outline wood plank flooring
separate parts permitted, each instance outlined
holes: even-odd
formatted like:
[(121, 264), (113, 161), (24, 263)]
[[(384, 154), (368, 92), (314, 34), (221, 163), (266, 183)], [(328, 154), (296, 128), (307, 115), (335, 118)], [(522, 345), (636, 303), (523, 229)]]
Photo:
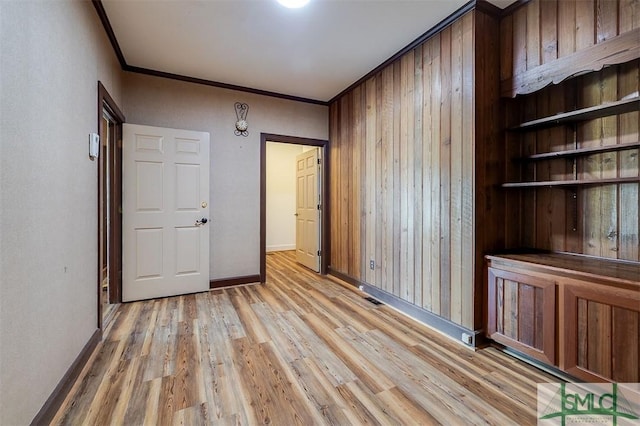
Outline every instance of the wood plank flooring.
[(372, 304), (359, 293), (297, 265), (291, 251), (267, 255), (268, 284), (216, 290), (205, 293), (123, 304), (106, 330), (104, 338), (52, 423), (65, 425), (266, 424), (282, 425), (417, 424), (488, 424), (503, 425), (536, 423), (536, 383), (557, 380), (492, 348), (475, 352), (446, 338), (386, 306)]

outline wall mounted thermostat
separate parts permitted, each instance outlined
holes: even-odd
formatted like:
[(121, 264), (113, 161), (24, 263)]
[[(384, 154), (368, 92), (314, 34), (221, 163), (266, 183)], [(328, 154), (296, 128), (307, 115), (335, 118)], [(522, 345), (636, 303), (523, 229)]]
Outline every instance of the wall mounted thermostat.
[(96, 159), (98, 157), (99, 153), (99, 135), (96, 133), (90, 133), (89, 138), (89, 156), (92, 161)]

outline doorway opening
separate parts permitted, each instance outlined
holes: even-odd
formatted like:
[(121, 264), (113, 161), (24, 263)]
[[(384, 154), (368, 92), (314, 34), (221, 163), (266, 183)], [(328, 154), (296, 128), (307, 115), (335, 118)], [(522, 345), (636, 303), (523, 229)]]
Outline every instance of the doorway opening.
[(125, 120), (124, 116), (101, 82), (98, 82), (98, 131), (100, 143), (100, 151), (97, 159), (98, 165), (98, 293), (98, 328), (102, 330), (114, 315), (117, 305), (121, 301), (122, 241), (122, 222), (121, 215), (122, 193), (121, 183), (122, 177), (122, 125)]
[[(306, 162), (317, 161), (316, 166), (319, 170), (319, 180), (313, 183), (319, 191), (319, 195), (310, 191), (309, 204), (314, 208), (302, 209), (296, 204), (294, 209), (284, 213), (292, 216), (283, 222), (294, 223), (296, 237), (300, 236), (300, 224), (299, 218), (304, 215), (313, 213), (313, 209), (317, 215), (317, 225), (321, 231), (315, 235), (319, 258), (318, 267), (320, 274), (326, 274), (329, 255), (328, 250), (328, 200), (327, 192), (328, 186), (328, 167), (327, 161), (328, 141), (323, 140), (262, 133), (261, 138), (260, 218), (260, 282), (264, 283), (266, 279), (267, 227), (267, 143), (285, 144), (299, 147), (300, 154), (293, 155), (302, 159), (306, 156), (312, 157), (315, 152), (315, 159), (305, 159)], [(300, 185), (296, 183), (301, 177), (296, 162), (292, 160), (291, 167), (293, 183), (296, 192), (295, 196), (305, 185)], [(271, 251), (278, 246), (271, 238), (269, 242)], [(295, 246), (289, 248), (295, 249), (300, 243), (298, 237)], [(282, 245), (280, 249), (292, 242)]]

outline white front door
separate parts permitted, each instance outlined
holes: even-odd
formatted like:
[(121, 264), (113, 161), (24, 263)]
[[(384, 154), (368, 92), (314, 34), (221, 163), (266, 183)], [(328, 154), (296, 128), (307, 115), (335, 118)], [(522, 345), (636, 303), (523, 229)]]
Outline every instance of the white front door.
[(124, 302), (204, 291), (209, 290), (209, 144), (209, 133), (128, 124), (123, 124), (123, 269), (122, 298)]
[(296, 156), (296, 261), (316, 272), (320, 271), (319, 243), (320, 239), (320, 170), (318, 148), (313, 149)]

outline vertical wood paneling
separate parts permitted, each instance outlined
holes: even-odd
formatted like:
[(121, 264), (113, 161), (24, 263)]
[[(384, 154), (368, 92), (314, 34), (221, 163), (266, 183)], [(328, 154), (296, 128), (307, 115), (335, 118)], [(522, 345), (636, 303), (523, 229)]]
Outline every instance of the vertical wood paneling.
[(526, 14), (526, 69), (531, 69), (537, 67), (541, 62), (541, 42), (540, 19), (540, 3), (544, 2), (533, 2), (525, 8)]
[[(558, 251), (567, 251), (567, 227), (572, 227), (572, 224), (567, 224), (566, 220), (558, 220), (558, 218), (567, 218), (567, 191), (555, 187), (551, 192), (550, 201), (550, 211), (554, 212), (550, 218), (550, 244), (551, 250)], [(550, 146), (551, 151), (558, 150), (573, 149), (572, 145), (573, 133), (562, 126), (550, 128), (549, 137), (550, 141), (557, 141)], [(573, 160), (569, 159), (556, 159), (548, 162), (550, 173), (553, 179), (572, 179)], [(549, 102), (550, 112), (556, 113), (568, 110), (565, 104), (565, 95), (562, 87), (556, 86), (551, 86), (549, 94), (550, 98)], [(570, 220), (573, 221), (573, 215)]]
[(452, 25), (451, 48), (451, 116), (450, 126), (451, 130), (451, 139), (450, 148), (451, 152), (450, 201), (450, 258), (448, 267), (450, 271), (450, 319), (458, 324), (462, 322), (462, 221), (462, 206), (463, 202), (462, 185), (462, 173), (464, 157), (462, 151), (463, 142), (462, 138), (463, 126), (463, 58), (462, 50), (463, 36), (463, 20), (458, 20)]
[(536, 325), (534, 321), (535, 313), (535, 288), (532, 286), (524, 284), (519, 284), (518, 307), (518, 331), (519, 341), (527, 345), (535, 347), (535, 333)]
[(638, 363), (640, 357), (638, 345), (630, 345), (629, 342), (633, 342), (639, 340), (640, 332), (640, 313), (617, 307), (613, 307), (612, 312), (612, 334), (611, 338), (612, 344), (612, 380), (616, 382), (637, 382), (640, 378), (640, 373)]
[(587, 301), (587, 326), (589, 331), (588, 335), (587, 360), (588, 369), (605, 377), (611, 377), (611, 306), (591, 301)]
[(505, 334), (504, 329), (504, 287), (505, 283), (503, 278), (497, 278), (497, 284), (496, 282), (497, 288), (496, 290), (497, 294), (496, 296), (497, 300), (497, 308), (496, 310), (497, 314), (496, 323), (496, 331), (501, 334)]
[(451, 107), (452, 103), (451, 88), (451, 73), (452, 69), (451, 62), (451, 27), (447, 27), (441, 34), (441, 83), (442, 87), (440, 107), (440, 159), (439, 163), (440, 169), (440, 196), (439, 200), (440, 228), (441, 235), (447, 238), (440, 238), (440, 315), (450, 320), (451, 314), (450, 298), (451, 294), (451, 239), (449, 238), (451, 229), (451, 130)]
[(423, 159), (422, 184), (423, 227), (422, 240), (423, 251), (422, 266), (423, 276), (422, 307), (432, 312), (432, 301), (433, 287), (438, 287), (438, 281), (434, 281), (432, 267), (433, 258), (432, 243), (434, 230), (432, 217), (433, 205), (432, 198), (433, 192), (432, 187), (434, 174), (433, 170), (432, 153), (433, 145), (432, 141), (433, 129), (432, 115), (433, 111), (432, 94), (433, 71), (432, 42), (428, 42), (423, 45), (423, 107), (422, 111), (423, 115), (422, 155)]
[[(555, 212), (551, 208), (552, 188), (540, 188), (536, 190), (536, 225), (535, 246), (547, 250), (551, 250), (552, 225)], [(543, 89), (537, 98), (537, 113), (542, 116), (552, 115), (550, 107), (550, 96), (551, 88), (548, 87)], [(546, 152), (551, 151), (551, 144), (550, 137), (551, 129), (545, 129), (537, 132), (535, 152)], [(536, 163), (536, 180), (551, 180), (551, 173), (550, 166), (552, 161)]]
[(575, 52), (576, 44), (576, 33), (575, 29), (576, 21), (576, 0), (563, 0), (558, 2), (558, 22), (557, 26), (558, 32), (558, 56), (563, 57)]
[(558, 7), (558, 1), (544, 1), (540, 3), (540, 19), (539, 17), (540, 31), (541, 57), (541, 63), (544, 64), (554, 60), (558, 58), (558, 29), (557, 25)]
[(348, 274), (351, 276), (364, 276), (361, 266), (361, 246), (361, 229), (363, 225), (363, 217), (361, 208), (362, 196), (364, 193), (361, 183), (361, 169), (363, 165), (364, 153), (363, 144), (365, 119), (363, 105), (363, 86), (357, 86), (352, 93), (353, 111), (352, 123), (354, 123), (350, 148), (351, 159), (349, 164), (351, 165), (351, 189), (350, 193), (356, 195), (350, 198), (350, 230), (349, 261)]
[(609, 39), (618, 35), (618, 1), (614, 0), (597, 0), (596, 5), (596, 18), (597, 36), (596, 38), (598, 43)]
[(340, 177), (339, 170), (339, 147), (340, 139), (338, 131), (339, 123), (339, 110), (337, 102), (330, 105), (329, 112), (329, 135), (330, 139), (329, 154), (329, 161), (330, 173), (333, 178), (329, 179), (330, 201), (329, 211), (330, 241), (330, 258), (329, 263), (331, 267), (337, 269), (339, 268), (338, 259), (340, 259), (339, 246), (340, 225), (339, 220), (339, 215), (340, 205), (336, 202), (339, 200), (338, 193), (340, 185), (339, 184), (340, 180), (335, 177)]
[(409, 207), (413, 206), (413, 221), (414, 229), (410, 234), (413, 238), (414, 255), (413, 268), (413, 285), (409, 285), (413, 292), (414, 304), (418, 306), (423, 306), (423, 255), (422, 251), (424, 234), (423, 233), (423, 208), (424, 204), (423, 195), (423, 104), (423, 51), (422, 46), (418, 46), (415, 50), (414, 61), (414, 115), (414, 134), (413, 138), (414, 142), (412, 157), (414, 162), (413, 179), (413, 199), (409, 202)]
[(621, 0), (618, 2), (619, 14), (618, 13), (619, 21), (619, 32), (621, 33), (640, 27), (640, 5), (637, 0)]
[(409, 298), (408, 292), (409, 272), (409, 217), (408, 213), (409, 205), (409, 195), (411, 188), (409, 181), (409, 98), (412, 94), (409, 89), (409, 82), (408, 73), (410, 66), (410, 62), (413, 56), (413, 52), (409, 52), (400, 59), (400, 92), (401, 96), (400, 103), (400, 173), (400, 219), (400, 245), (399, 252), (400, 266), (399, 291), (396, 295), (405, 300), (412, 302)]
[[(383, 152), (382, 129), (382, 112), (383, 99), (382, 78), (374, 78), (375, 82), (375, 95), (376, 99), (375, 103), (376, 109), (376, 132), (375, 136), (376, 142), (376, 166), (375, 170), (376, 190), (376, 203), (375, 207), (378, 211), (376, 221), (369, 225), (376, 229), (376, 248), (374, 260), (375, 264), (376, 278), (375, 285), (379, 288), (383, 288), (383, 270), (381, 266), (384, 255), (382, 242), (385, 228), (379, 225), (381, 222), (381, 212), (384, 211), (384, 207), (382, 171), (384, 166), (382, 152)], [(368, 175), (366, 178), (371, 179)]]
[(414, 276), (415, 253), (414, 238), (416, 237), (415, 232), (415, 222), (417, 218), (414, 215), (414, 205), (416, 201), (414, 198), (415, 190), (414, 169), (415, 171), (415, 116), (416, 116), (414, 95), (415, 85), (415, 50), (406, 54), (402, 59), (407, 63), (405, 70), (406, 75), (407, 109), (406, 131), (407, 135), (407, 145), (406, 149), (407, 161), (406, 181), (407, 193), (407, 205), (406, 209), (407, 223), (407, 249), (406, 253), (407, 259), (407, 273), (405, 295), (400, 297), (415, 305), (414, 292), (413, 288), (416, 284)]
[(348, 272), (349, 268), (350, 253), (351, 229), (354, 225), (350, 223), (351, 201), (352, 197), (351, 188), (351, 151), (349, 142), (351, 139), (351, 133), (354, 127), (351, 125), (352, 111), (351, 96), (345, 96), (340, 102), (340, 117), (341, 121), (340, 132), (340, 136), (342, 141), (340, 149), (340, 169), (341, 173), (340, 198), (340, 209), (339, 216), (341, 233), (340, 252), (342, 256), (340, 263), (340, 268)]
[[(577, 191), (565, 191), (565, 241), (564, 246), (566, 252), (580, 253), (582, 248), (582, 216), (579, 204)], [(568, 110), (575, 105), (576, 93), (576, 84), (570, 83), (559, 87), (564, 91), (564, 104)], [(565, 138), (565, 148), (572, 149), (577, 146), (573, 129), (569, 129), (565, 128), (566, 133)], [(574, 167), (579, 159), (567, 159), (567, 179), (574, 179)]]
[(512, 76), (523, 72), (527, 70), (527, 56), (528, 52), (527, 45), (527, 9), (529, 6), (518, 8), (513, 15), (513, 22), (512, 26), (513, 32), (512, 55), (513, 55), (512, 66)]
[[(475, 169), (476, 171), (475, 140), (474, 95), (475, 97), (474, 76), (475, 53), (474, 48), (474, 15), (468, 14), (463, 17), (462, 51), (462, 82), (461, 86), (462, 96), (462, 111), (461, 115), (462, 127), (462, 136), (461, 143), (462, 147), (461, 188), (461, 254), (460, 262), (461, 274), (459, 287), (461, 302), (461, 323), (469, 326), (482, 320), (476, 321), (473, 315), (481, 315), (474, 306), (474, 302), (478, 303), (478, 298), (482, 299), (482, 295), (477, 288), (473, 299), (466, 296), (465, 291), (469, 283), (473, 283), (476, 272), (473, 267), (484, 268), (483, 260), (470, 261), (474, 256), (478, 257), (474, 246), (476, 233), (474, 227)], [(475, 19), (483, 21), (479, 28), (485, 28), (487, 24), (495, 26), (495, 22), (484, 23), (488, 20), (484, 14), (476, 14)], [(483, 144), (488, 145), (489, 139), (484, 137)], [(485, 163), (484, 157), (477, 156), (480, 162)], [(482, 164), (477, 167), (478, 172), (483, 170)], [(479, 77), (478, 81), (483, 81), (485, 77)], [(478, 64), (483, 67), (491, 65), (485, 64)], [(483, 108), (486, 113), (492, 113)], [(489, 226), (489, 221), (484, 225)], [(481, 115), (478, 119), (484, 119)]]
[(394, 248), (393, 243), (393, 194), (394, 190), (393, 177), (393, 165), (394, 161), (393, 152), (393, 110), (394, 106), (393, 97), (393, 67), (388, 67), (382, 72), (383, 90), (383, 115), (382, 126), (383, 164), (383, 196), (381, 206), (383, 210), (383, 257), (382, 267), (384, 271), (383, 283), (381, 288), (389, 293), (393, 293), (393, 281), (394, 277), (393, 270), (399, 266), (393, 263), (393, 252)]
[(515, 340), (518, 340), (518, 317), (519, 313), (518, 296), (518, 288), (519, 286), (517, 282), (509, 280), (504, 280), (504, 325), (503, 324), (505, 336), (509, 337)]
[[(499, 66), (498, 55), (498, 22), (495, 18), (473, 10), (333, 103), (330, 110), (331, 130), (331, 215), (331, 268), (365, 282), (470, 329), (479, 329), (482, 324), (482, 255), (487, 251), (484, 243), (501, 231), (496, 223), (482, 223), (489, 230), (480, 237), (476, 235), (476, 220), (483, 216), (477, 212), (476, 198), (481, 184), (492, 188), (501, 178), (495, 155), (497, 134)], [(487, 209), (499, 202), (493, 192), (486, 192), (483, 185), (482, 206)], [(476, 117), (482, 115), (484, 133), (479, 146)], [(482, 88), (482, 106), (476, 105), (478, 87)], [(486, 158), (492, 157), (493, 165), (477, 167)], [(375, 270), (369, 270), (369, 260), (375, 260)], [(494, 182), (486, 184), (489, 174)]]
[[(619, 246), (618, 257), (622, 259), (640, 261), (640, 218), (638, 214), (640, 201), (638, 184), (623, 184), (618, 187), (618, 203), (619, 218), (618, 241)], [(639, 91), (638, 82), (640, 78), (640, 62), (637, 61), (619, 66), (620, 71), (618, 75), (618, 97), (623, 98)], [(618, 143), (638, 142), (640, 138), (639, 133), (640, 112), (635, 112), (623, 114), (618, 117)], [(619, 7), (619, 32), (629, 31), (640, 26), (640, 5), (637, 1), (627, 0), (621, 0)], [(640, 159), (640, 152), (638, 149), (619, 152), (619, 177), (638, 176), (638, 163)]]
[[(500, 50), (503, 58), (514, 58), (513, 47), (514, 40), (513, 29), (513, 15), (508, 15), (501, 20), (500, 25)], [(500, 63), (500, 81), (510, 79), (513, 75), (513, 64), (511, 60), (502, 60)]]
[[(618, 228), (617, 207), (618, 203), (617, 199), (618, 185), (605, 185), (601, 186), (600, 209), (602, 217), (602, 228), (600, 233), (603, 243), (601, 257), (618, 258)], [(617, 68), (609, 68), (602, 71), (601, 87), (601, 102), (608, 102), (617, 100)], [(600, 133), (600, 146), (613, 145), (617, 144), (618, 116), (602, 117)], [(602, 178), (615, 178), (618, 174), (618, 152), (606, 152), (601, 155)]]
[(588, 327), (588, 303), (586, 299), (579, 298), (577, 301), (577, 358), (578, 356), (577, 365), (588, 369), (588, 361), (587, 357), (588, 351), (589, 328)]
[(366, 162), (366, 167), (364, 171), (366, 189), (364, 193), (367, 216), (364, 221), (366, 229), (366, 257), (362, 262), (365, 266), (365, 280), (375, 286), (379, 286), (379, 280), (375, 270), (380, 270), (379, 266), (370, 269), (368, 259), (376, 260), (377, 234), (378, 227), (376, 226), (378, 214), (377, 201), (379, 176), (376, 170), (377, 158), (377, 140), (376, 125), (377, 121), (376, 106), (376, 79), (369, 79), (365, 84), (366, 131), (365, 138)]
[(392, 65), (393, 69), (393, 135), (392, 139), (393, 151), (393, 177), (394, 185), (392, 193), (393, 205), (393, 254), (392, 261), (394, 265), (392, 287), (392, 293), (396, 296), (400, 297), (400, 285), (401, 265), (400, 261), (401, 253), (401, 197), (402, 191), (400, 155), (401, 147), (401, 139), (400, 141), (401, 128), (401, 63), (397, 61)]
[[(619, 259), (640, 261), (640, 218), (638, 214), (640, 201), (638, 184), (624, 184), (619, 186), (618, 208), (619, 214), (619, 231), (618, 235), (619, 247)], [(640, 113), (632, 112), (619, 116), (619, 143), (639, 142), (639, 131)], [(620, 95), (625, 96), (636, 88), (640, 75), (638, 63), (622, 67), (619, 79)], [(619, 173), (620, 177), (633, 176), (639, 176), (638, 163), (640, 159), (640, 151), (636, 149), (619, 153), (620, 168)]]
[[(532, 191), (528, 193), (523, 193), (523, 205), (522, 209), (523, 217), (521, 221), (521, 244), (525, 247), (535, 247), (536, 243), (537, 221), (536, 200), (537, 202), (538, 191)], [(531, 132), (523, 136), (521, 156), (529, 155), (537, 152), (536, 149), (537, 135)], [(536, 103), (534, 98), (529, 97), (525, 98), (524, 115), (524, 119), (532, 119), (536, 117)], [(523, 168), (524, 170), (522, 178), (528, 180), (537, 180), (536, 172), (537, 170), (534, 164), (526, 164)]]
[[(601, 187), (587, 187), (582, 190), (583, 216), (583, 253), (598, 256), (602, 253), (602, 242), (600, 235), (602, 217), (600, 209), (600, 203)], [(600, 103), (600, 93), (598, 89), (599, 78), (597, 74), (589, 74), (583, 79), (585, 83), (580, 89), (578, 106), (592, 106)], [(599, 134), (602, 118), (578, 124), (578, 138), (581, 147), (594, 147), (600, 145)], [(578, 175), (584, 179), (597, 179), (602, 177), (601, 172), (602, 154), (594, 154), (579, 159)]]
[[(601, 255), (602, 257), (618, 258), (618, 236), (617, 199), (618, 185), (607, 185), (601, 187), (600, 209), (602, 217), (602, 228), (600, 234), (604, 242)], [(597, 42), (608, 40), (618, 34), (618, 0), (597, 0), (596, 17), (596, 36)], [(600, 74), (600, 96), (601, 102), (609, 102), (618, 100), (618, 81), (618, 67), (611, 67), (603, 70)], [(618, 122), (618, 116), (602, 117), (600, 133), (600, 146), (613, 145), (617, 144)], [(618, 160), (618, 152), (608, 152), (601, 155), (602, 178), (617, 178)]]
[(544, 318), (543, 314), (544, 312), (544, 293), (542, 288), (535, 288), (534, 291), (534, 331), (535, 329), (533, 345), (536, 348), (541, 349), (543, 348), (544, 338), (543, 328)]
[(576, 2), (576, 20), (575, 29), (576, 37), (575, 35), (576, 51), (592, 45), (595, 43), (595, 29), (596, 25), (595, 10), (595, 0), (580, 0)]
[(431, 305), (431, 313), (441, 314), (440, 298), (441, 280), (440, 259), (442, 255), (440, 246), (441, 232), (441, 221), (439, 197), (441, 184), (440, 179), (440, 132), (441, 128), (440, 117), (440, 100), (443, 98), (441, 80), (441, 38), (439, 33), (429, 41), (432, 51), (432, 62), (431, 71), (432, 75), (431, 84), (431, 127), (432, 131), (430, 143), (431, 149), (431, 192), (430, 196), (431, 218), (431, 280), (432, 284)]

